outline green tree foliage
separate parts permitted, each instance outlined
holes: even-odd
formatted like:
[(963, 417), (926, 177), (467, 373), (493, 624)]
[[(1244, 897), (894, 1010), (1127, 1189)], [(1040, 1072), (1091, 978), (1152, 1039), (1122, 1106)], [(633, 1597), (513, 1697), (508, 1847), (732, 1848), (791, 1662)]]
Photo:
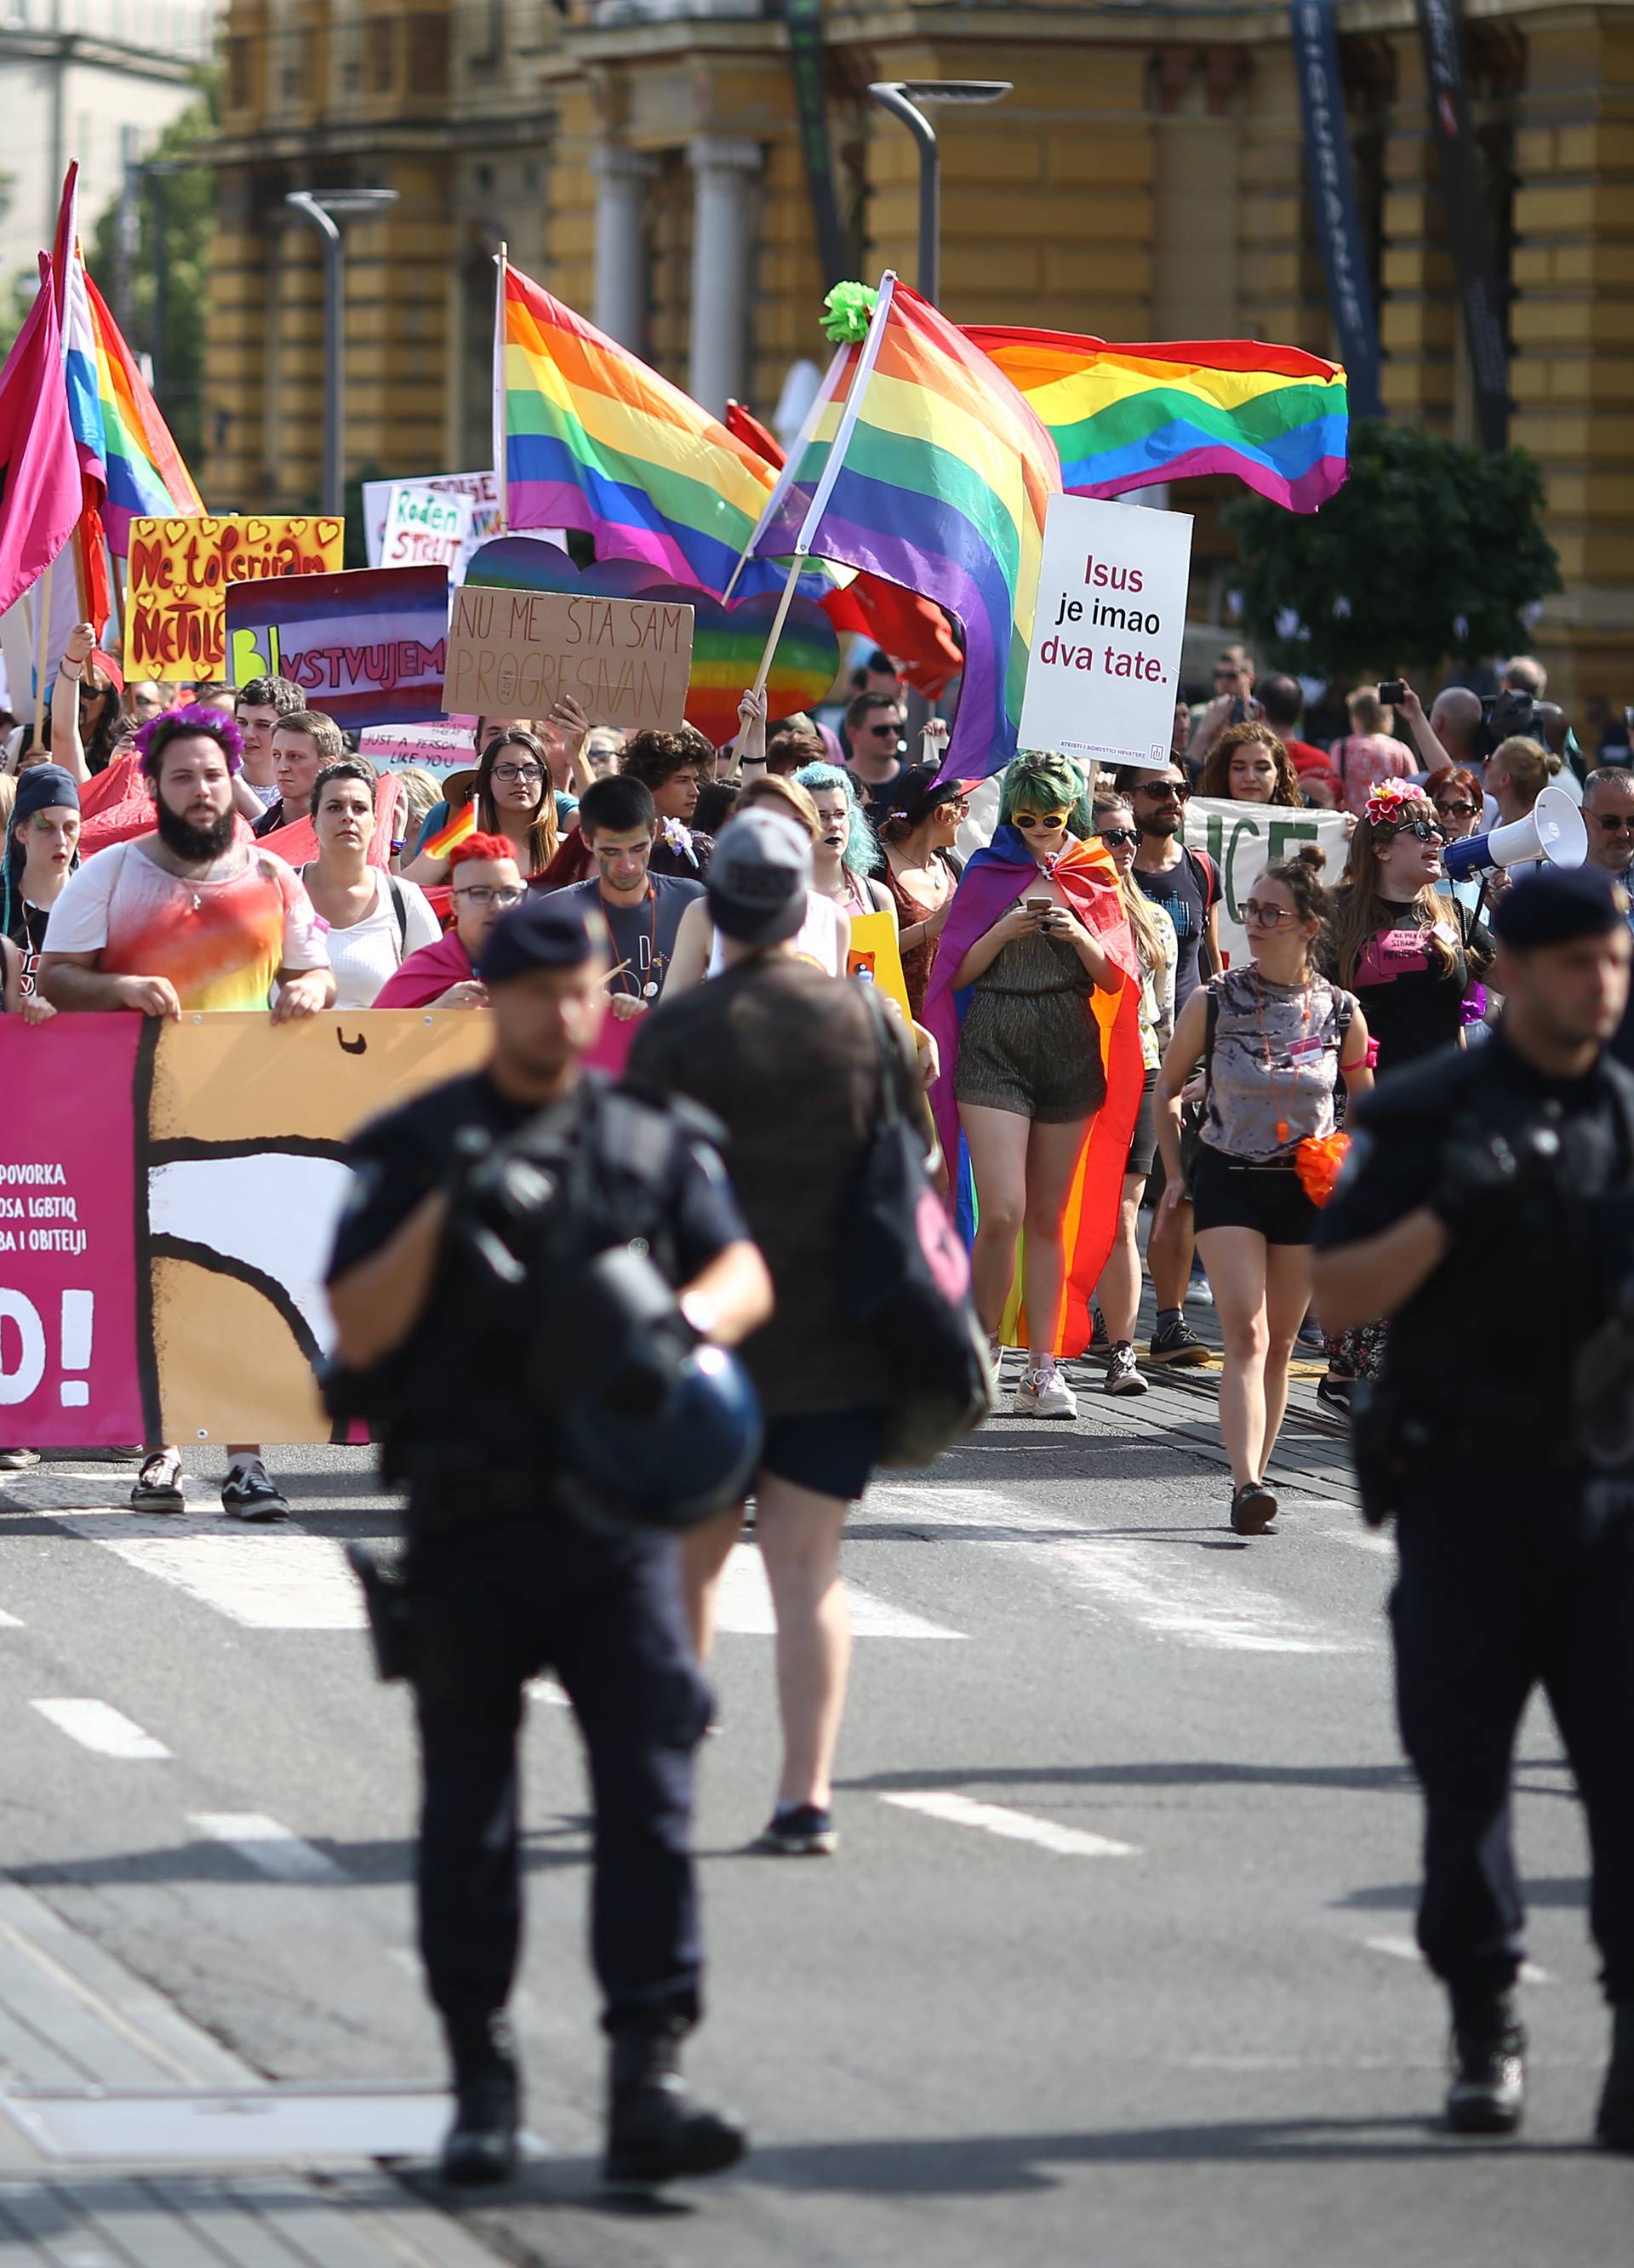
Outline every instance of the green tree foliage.
[(1242, 623), (1258, 654), (1301, 676), (1348, 684), (1401, 670), (1427, 675), (1446, 659), (1472, 661), (1523, 649), (1528, 635), (1523, 610), (1561, 586), (1557, 555), (1538, 525), (1545, 489), (1540, 468), (1522, 449), (1492, 455), (1403, 424), (1366, 420), (1351, 427), (1350, 475), (1343, 489), (1314, 516), (1297, 515), (1258, 497), (1235, 504), (1224, 515), (1240, 541)]
[[(158, 181), (144, 176), (137, 202), (137, 229), (132, 256), (122, 271), (119, 255), (120, 207), (117, 200), (99, 217), (85, 245), (86, 264), (136, 355), (154, 354), (158, 276), (164, 274), (163, 335), (155, 394), (184, 459), (195, 468), (202, 453), (204, 348), (210, 299), (208, 266), (215, 204), (215, 174), (205, 156), (219, 121), (218, 72), (201, 72), (200, 97), (159, 136), (148, 158), (168, 169)], [(129, 278), (125, 305), (119, 304), (121, 274)], [(164, 217), (162, 247), (155, 219), (161, 209)]]

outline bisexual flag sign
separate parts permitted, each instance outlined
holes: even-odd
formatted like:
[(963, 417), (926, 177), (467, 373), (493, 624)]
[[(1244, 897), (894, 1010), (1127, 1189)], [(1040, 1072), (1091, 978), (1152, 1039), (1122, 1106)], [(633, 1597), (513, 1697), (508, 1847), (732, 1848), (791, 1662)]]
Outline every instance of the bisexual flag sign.
[(328, 715), (344, 730), (422, 723), (442, 716), (448, 613), (448, 570), (439, 565), (370, 570), (233, 585), (226, 594), (226, 650), (231, 681), (238, 687), (261, 674), (283, 675), (300, 688), (310, 708)]

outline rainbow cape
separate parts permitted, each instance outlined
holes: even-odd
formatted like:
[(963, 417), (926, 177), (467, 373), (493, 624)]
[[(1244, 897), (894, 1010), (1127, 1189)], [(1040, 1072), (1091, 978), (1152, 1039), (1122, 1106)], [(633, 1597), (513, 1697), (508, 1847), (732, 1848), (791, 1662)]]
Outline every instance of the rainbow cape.
[(438, 832), (426, 839), (422, 846), (423, 854), (445, 859), (454, 848), (478, 831), (478, 799), (474, 796), (460, 811), (452, 814)]
[[(639, 560), (674, 580), (722, 595), (750, 539), (776, 477), (771, 468), (685, 394), (517, 269), (504, 268), (495, 392), (496, 449), (504, 453), (506, 520), (511, 528), (571, 527), (593, 535), (599, 557)], [(740, 594), (782, 587), (782, 573), (751, 563), (736, 586)]]
[[(1092, 1294), (1115, 1241), (1123, 1174), (1145, 1084), (1140, 1033), (1138, 962), (1120, 886), (1109, 853), (1093, 842), (1072, 843), (1051, 870), (1072, 908), (1126, 976), (1117, 994), (1093, 990), (1085, 1002), (1085, 1045), (1099, 1053), (1106, 1077), (1106, 1100), (1089, 1124), (1074, 1175), (1062, 1231), (1066, 1263), (1061, 1303), (1054, 1318), (1030, 1318), (1020, 1306), (1019, 1243), (1016, 1279), (1001, 1329), (1005, 1343), (1076, 1357), (1090, 1344)], [(1038, 877), (1039, 868), (1017, 829), (1000, 826), (990, 845), (974, 853), (956, 889), (932, 966), (922, 1020), (936, 1039), (942, 1071), (931, 1097), (962, 1226), (975, 1226), (974, 1192), (954, 1091), (960, 1028), (975, 988), (955, 991), (953, 981), (968, 951)]]
[(1049, 431), (1060, 455), (1064, 487), (1071, 493), (1112, 497), (1143, 486), (1203, 474), (1229, 474), (1275, 503), (1296, 512), (1313, 512), (1338, 490), (1346, 476), (1349, 413), (1345, 370), (1299, 350), (1250, 341), (1111, 344), (1096, 338), (1003, 327), (968, 327), (965, 335), (1013, 383)]
[(863, 571), (933, 600), (956, 616), (964, 632), (965, 672), (943, 776), (982, 779), (1003, 766), (1014, 753), (1027, 662), (1048, 497), (1062, 487), (1057, 452), (1036, 415), (1006, 377), (931, 304), (888, 273), (880, 291), (866, 340), (849, 348), (755, 544), (760, 556), (799, 549)]

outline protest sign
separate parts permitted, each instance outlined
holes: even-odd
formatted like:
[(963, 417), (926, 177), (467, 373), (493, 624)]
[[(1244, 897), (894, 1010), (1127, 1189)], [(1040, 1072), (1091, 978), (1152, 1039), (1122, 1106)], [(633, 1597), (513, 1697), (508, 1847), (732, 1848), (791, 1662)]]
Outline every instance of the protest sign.
[(430, 484), (398, 483), (392, 488), (379, 564), (384, 569), (426, 565), (453, 569), (468, 546), (473, 506), (470, 497), (459, 492), (442, 492)]
[(345, 522), (339, 518), (244, 517), (136, 518), (131, 522), (125, 617), (125, 678), (176, 682), (223, 678), (225, 673), (225, 598), (238, 584), (337, 572), (341, 567)]
[(1187, 600), (1192, 522), (1189, 517), (1093, 498), (1056, 494), (1049, 498), (1019, 738), (1023, 749), (1055, 749), (1089, 762), (1163, 767), (1169, 762)]
[(847, 973), (851, 976), (865, 975), (884, 994), (895, 1001), (906, 1019), (912, 1020), (902, 963), (897, 921), (893, 912), (850, 915), (850, 943)]
[(1239, 906), (1267, 867), (1296, 856), (1302, 843), (1314, 842), (1325, 854), (1324, 880), (1330, 887), (1337, 884), (1349, 851), (1344, 813), (1193, 797), (1186, 805), (1182, 840), (1188, 849), (1206, 851), (1221, 871), (1222, 894), (1218, 909), (1218, 938), (1227, 967), (1241, 966), (1248, 958), (1247, 939)]
[(441, 716), (447, 618), (447, 571), (443, 566), (392, 567), (305, 578), (287, 585), (237, 585), (225, 600), (229, 681), (239, 686), (261, 674), (283, 675), (301, 688), (309, 707), (330, 716), (343, 729), (431, 720)]
[(41, 1447), (154, 1441), (321, 1441), (332, 1438), (313, 1372), (331, 1336), (322, 1279), (335, 1222), (350, 1185), (345, 1139), (362, 1121), (445, 1079), (475, 1068), (489, 1047), (487, 1017), (457, 1012), (332, 1012), (275, 1028), (264, 1014), (215, 1014), (175, 1023), (119, 1014), (63, 1016), (36, 1029), (0, 1018), (0, 1082), (10, 1098), (0, 1182), (0, 1433)]
[(546, 716), (561, 696), (571, 695), (592, 721), (628, 730), (674, 729), (683, 721), (692, 653), (693, 608), (685, 604), (467, 585), (455, 593), (448, 645), (448, 670), (442, 705), (448, 713)]
[(379, 772), (397, 771), (415, 765), (438, 772), (469, 769), (477, 761), (471, 727), (444, 721), (410, 725), (370, 728), (359, 734), (359, 751)]
[[(492, 471), (403, 475), (397, 479), (364, 482), (362, 490), (366, 562), (371, 567), (385, 564), (386, 532), (393, 490), (401, 487), (428, 489), (442, 496), (462, 496), (470, 499), (471, 515), (466, 539), (451, 569), (451, 580), (457, 584), (463, 581), (470, 556), (475, 549), (503, 532), (504, 519), (497, 479)], [(530, 540), (566, 550), (566, 533), (559, 529), (534, 529), (517, 532)]]

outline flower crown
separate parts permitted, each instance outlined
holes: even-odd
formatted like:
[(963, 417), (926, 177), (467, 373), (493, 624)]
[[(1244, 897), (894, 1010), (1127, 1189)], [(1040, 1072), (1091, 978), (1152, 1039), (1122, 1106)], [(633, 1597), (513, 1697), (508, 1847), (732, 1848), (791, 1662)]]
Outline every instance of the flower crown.
[(1371, 825), (1390, 824), (1400, 817), (1404, 806), (1424, 800), (1423, 792), (1414, 784), (1397, 779), (1390, 779), (1380, 783), (1370, 793), (1365, 806), (1365, 817)]
[(216, 708), (194, 703), (178, 710), (167, 711), (148, 722), (134, 735), (132, 743), (144, 773), (156, 779), (164, 747), (176, 736), (202, 735), (213, 739), (221, 748), (231, 772), (239, 772), (242, 761), (242, 734), (235, 720)]

